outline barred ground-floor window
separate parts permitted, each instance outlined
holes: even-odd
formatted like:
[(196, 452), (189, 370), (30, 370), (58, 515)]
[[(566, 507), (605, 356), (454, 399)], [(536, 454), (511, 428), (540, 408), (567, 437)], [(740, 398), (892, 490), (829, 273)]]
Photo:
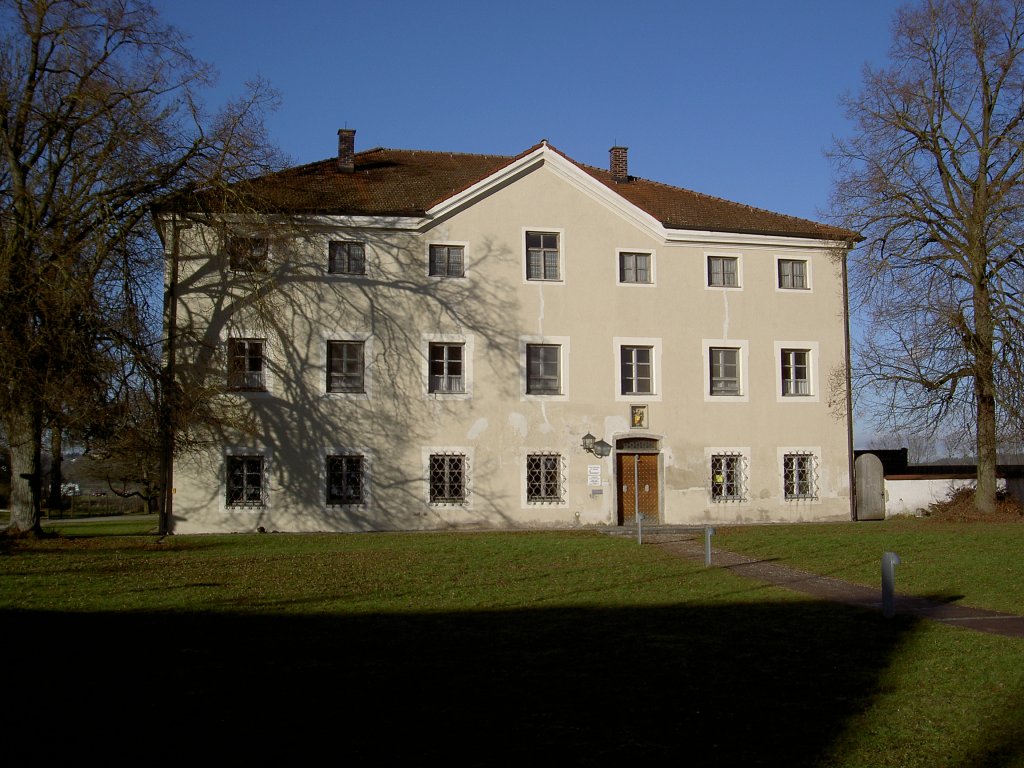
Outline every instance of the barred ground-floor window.
[(264, 480), (265, 470), (264, 457), (259, 455), (232, 455), (226, 457), (227, 471), (226, 496), (226, 504), (230, 507), (258, 507), (264, 505)]
[(429, 458), (429, 499), (431, 503), (440, 504), (463, 504), (467, 499), (467, 475), (468, 467), (467, 457), (463, 454), (432, 454)]
[(527, 501), (531, 503), (560, 502), (564, 500), (564, 487), (561, 456), (557, 454), (531, 454), (527, 456), (526, 469), (526, 487)]
[(364, 500), (364, 457), (360, 455), (332, 455), (327, 457), (326, 469), (327, 477), (327, 485), (326, 500), (328, 505), (362, 504)]
[(786, 499), (816, 499), (818, 495), (817, 461), (815, 455), (809, 452), (785, 454), (783, 461), (783, 475), (784, 495)]
[(744, 455), (737, 453), (723, 453), (711, 455), (711, 499), (716, 502), (735, 501), (741, 501), (745, 499), (746, 476), (746, 465)]

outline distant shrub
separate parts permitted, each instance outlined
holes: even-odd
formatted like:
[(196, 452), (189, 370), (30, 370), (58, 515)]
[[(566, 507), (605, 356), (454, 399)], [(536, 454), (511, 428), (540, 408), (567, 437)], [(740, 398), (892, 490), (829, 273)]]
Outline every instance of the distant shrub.
[(983, 513), (976, 508), (973, 497), (974, 487), (960, 487), (951, 491), (947, 498), (929, 505), (925, 516), (939, 521), (962, 522), (1024, 522), (1024, 509), (1011, 497), (1002, 490), (997, 495), (997, 507), (994, 513)]

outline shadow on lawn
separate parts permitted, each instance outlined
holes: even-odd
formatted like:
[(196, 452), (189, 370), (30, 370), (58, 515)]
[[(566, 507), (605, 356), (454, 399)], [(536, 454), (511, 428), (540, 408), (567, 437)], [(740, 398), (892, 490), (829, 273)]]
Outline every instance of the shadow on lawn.
[(558, 758), (572, 764), (593, 764), (632, 759), (711, 760), (713, 765), (817, 765), (852, 715), (870, 705), (881, 675), (915, 622), (907, 617), (886, 623), (875, 614), (831, 604), (797, 602), (706, 607), (675, 606), (611, 610), (557, 609), (478, 613), (338, 616), (251, 616), (216, 614), (80, 614), (3, 611), (0, 649), (10, 661), (19, 649), (45, 649), (40, 667), (6, 665), (6, 699), (48, 723), (42, 731), (63, 735), (37, 756), (60, 749), (81, 755), (102, 744), (153, 744), (156, 761), (170, 748), (177, 759), (202, 748), (202, 755), (264, 761), (285, 753), (292, 759), (327, 753), (365, 765), (438, 755), (456, 764), (497, 764)]

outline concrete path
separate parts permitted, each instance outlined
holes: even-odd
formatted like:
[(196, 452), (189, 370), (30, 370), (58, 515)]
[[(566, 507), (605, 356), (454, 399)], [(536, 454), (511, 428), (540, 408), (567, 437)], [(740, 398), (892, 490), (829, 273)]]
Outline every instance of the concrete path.
[[(743, 577), (801, 592), (817, 599), (837, 602), (882, 611), (881, 587), (871, 588), (718, 549), (712, 549), (712, 566), (725, 568)], [(945, 624), (1003, 636), (1024, 638), (1024, 616), (979, 609), (917, 597), (897, 594), (895, 598), (895, 612), (910, 614)], [(693, 533), (645, 532), (644, 543), (657, 546), (673, 554), (704, 563), (705, 555), (703, 536)]]

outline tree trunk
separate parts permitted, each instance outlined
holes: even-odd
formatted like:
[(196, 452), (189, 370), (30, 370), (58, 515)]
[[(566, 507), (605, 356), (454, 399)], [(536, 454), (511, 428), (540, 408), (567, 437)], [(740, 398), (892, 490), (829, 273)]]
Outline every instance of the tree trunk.
[(51, 428), (50, 439), (51, 463), (49, 496), (47, 505), (49, 509), (60, 509), (63, 495), (61, 490), (63, 482), (62, 467), (62, 431), (55, 423)]
[(975, 334), (974, 339), (974, 385), (977, 417), (976, 432), (977, 475), (974, 502), (977, 509), (983, 513), (993, 513), (996, 509), (996, 476), (997, 466), (996, 407), (994, 367), (994, 331), (988, 287), (983, 279), (979, 279), (974, 291)]
[(6, 422), (10, 446), (11, 468), (10, 521), (8, 533), (41, 533), (40, 519), (42, 424), (41, 413), (17, 412), (8, 415)]

